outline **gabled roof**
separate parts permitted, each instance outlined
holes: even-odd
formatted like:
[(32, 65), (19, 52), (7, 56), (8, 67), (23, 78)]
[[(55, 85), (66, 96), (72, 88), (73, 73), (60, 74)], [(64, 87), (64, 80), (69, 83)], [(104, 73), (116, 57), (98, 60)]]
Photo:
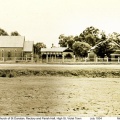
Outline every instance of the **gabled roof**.
[(41, 52), (63, 52), (68, 48), (66, 47), (60, 47), (56, 48), (41, 48)]
[(26, 52), (32, 52), (33, 50), (33, 46), (34, 42), (32, 41), (26, 41), (25, 40), (24, 45), (23, 51)]
[[(108, 40), (104, 41), (99, 42), (99, 43), (92, 47), (91, 46), (91, 50), (94, 50), (97, 46), (98, 45), (103, 43), (104, 42), (104, 43)], [(120, 48), (120, 45), (119, 44), (112, 40), (110, 43), (115, 45)]]
[(0, 36), (0, 47), (6, 47), (4, 48), (9, 47), (23, 47), (24, 41), (25, 40), (24, 36)]

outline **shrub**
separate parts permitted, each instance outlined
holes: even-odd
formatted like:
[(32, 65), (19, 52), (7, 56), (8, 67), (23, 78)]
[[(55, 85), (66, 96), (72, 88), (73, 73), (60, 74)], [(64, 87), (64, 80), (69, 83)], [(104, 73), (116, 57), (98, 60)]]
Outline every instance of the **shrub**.
[(1, 76), (2, 77), (6, 77), (7, 76), (6, 73), (2, 73)]
[(17, 75), (13, 72), (10, 72), (8, 75), (9, 78), (15, 77)]

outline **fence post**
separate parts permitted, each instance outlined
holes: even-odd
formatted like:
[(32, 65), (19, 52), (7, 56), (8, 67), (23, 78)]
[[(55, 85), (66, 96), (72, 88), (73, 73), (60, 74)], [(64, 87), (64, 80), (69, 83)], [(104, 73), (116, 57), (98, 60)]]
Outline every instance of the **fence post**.
[(16, 63), (16, 56), (14, 59)]
[(107, 58), (107, 63), (108, 61), (108, 56)]
[(98, 58), (96, 56), (96, 62), (98, 62)]
[(76, 62), (76, 59), (74, 54), (74, 62)]
[(3, 63), (4, 61), (4, 56), (3, 58)]
[(26, 56), (26, 63), (27, 61), (27, 54)]

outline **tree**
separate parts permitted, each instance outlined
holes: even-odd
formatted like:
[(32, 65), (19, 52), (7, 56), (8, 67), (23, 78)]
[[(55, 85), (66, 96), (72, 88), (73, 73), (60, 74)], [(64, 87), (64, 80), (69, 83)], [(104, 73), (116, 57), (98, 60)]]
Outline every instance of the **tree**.
[(96, 43), (100, 38), (99, 39), (100, 30), (92, 26), (91, 27), (87, 27), (79, 36), (79, 37), (82, 42), (86, 42), (87, 43), (91, 46), (94, 46)]
[(73, 44), (73, 50), (75, 54), (76, 57), (87, 57), (88, 53), (88, 51), (91, 47), (88, 43), (82, 42), (78, 42), (80, 41), (76, 42)]
[(0, 36), (8, 36), (8, 33), (4, 30), (0, 28)]
[(68, 47), (72, 49), (72, 47), (74, 42), (74, 38), (71, 34), (71, 36), (68, 36), (67, 39), (67, 43)]
[(41, 42), (37, 42), (39, 43), (34, 44), (34, 53), (40, 55), (41, 53), (41, 48), (46, 48), (46, 45), (43, 43)]
[(63, 34), (62, 33), (59, 37), (59, 41), (60, 47), (67, 47), (67, 37)]
[(107, 40), (107, 36), (105, 32), (103, 31), (101, 31), (100, 35), (102, 36), (100, 37), (102, 41)]
[(20, 34), (16, 31), (12, 32), (11, 31), (11, 36), (20, 36)]
[(76, 41), (82, 42), (81, 38), (80, 37), (76, 35), (74, 38), (74, 41), (78, 42)]
[(120, 45), (120, 34), (116, 32), (111, 33), (113, 34), (109, 34), (108, 38), (113, 40), (114, 41), (118, 44)]
[(114, 44), (113, 44), (111, 39), (108, 39), (108, 40), (100, 42), (100, 43), (96, 45), (94, 50), (93, 50), (95, 54), (99, 57), (104, 58), (106, 56), (110, 58), (110, 55), (114, 52), (115, 52), (117, 46)]
[(67, 47), (67, 46), (72, 49), (72, 46), (74, 42), (74, 36), (70, 35), (71, 36), (66, 36), (63, 34), (62, 33), (59, 37), (59, 41), (60, 47)]

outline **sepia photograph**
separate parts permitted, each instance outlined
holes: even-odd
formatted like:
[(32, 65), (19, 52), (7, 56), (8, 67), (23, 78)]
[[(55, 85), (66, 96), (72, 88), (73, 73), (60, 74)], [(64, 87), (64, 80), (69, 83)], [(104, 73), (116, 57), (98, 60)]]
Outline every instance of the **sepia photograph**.
[(14, 116), (19, 117), (30, 117), (34, 116), (39, 117), (41, 116), (46, 117), (55, 117), (59, 116), (76, 117), (116, 117), (120, 118), (120, 0), (0, 0), (0, 116), (3, 117)]

